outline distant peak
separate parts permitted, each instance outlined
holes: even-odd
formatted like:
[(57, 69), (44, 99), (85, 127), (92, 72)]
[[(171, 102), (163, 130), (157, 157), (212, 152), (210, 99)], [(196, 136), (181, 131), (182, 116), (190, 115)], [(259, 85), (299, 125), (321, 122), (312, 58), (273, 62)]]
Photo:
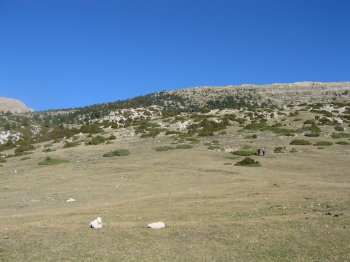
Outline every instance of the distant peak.
[(19, 113), (32, 112), (33, 110), (27, 107), (24, 103), (19, 100), (10, 98), (0, 97), (0, 111), (8, 112), (9, 111), (13, 113)]

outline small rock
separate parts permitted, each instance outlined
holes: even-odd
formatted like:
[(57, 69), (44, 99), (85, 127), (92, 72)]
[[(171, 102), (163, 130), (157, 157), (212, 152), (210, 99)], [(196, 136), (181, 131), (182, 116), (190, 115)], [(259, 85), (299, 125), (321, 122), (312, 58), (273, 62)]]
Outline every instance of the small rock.
[(147, 227), (149, 228), (156, 229), (160, 229), (165, 228), (165, 223), (163, 222), (157, 222), (149, 224), (148, 225)]
[(78, 201), (75, 199), (71, 198), (65, 201), (68, 202), (66, 203)]
[(99, 216), (98, 218), (91, 222), (90, 224), (90, 228), (94, 228), (97, 229), (102, 228), (102, 220)]

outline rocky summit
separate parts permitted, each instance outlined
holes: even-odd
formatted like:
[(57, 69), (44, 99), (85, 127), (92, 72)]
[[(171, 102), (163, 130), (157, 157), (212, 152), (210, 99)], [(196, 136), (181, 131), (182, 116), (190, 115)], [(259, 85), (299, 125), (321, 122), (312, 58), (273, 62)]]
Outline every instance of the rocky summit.
[(9, 98), (1, 97), (0, 98), (0, 111), (7, 112), (9, 111), (13, 113), (22, 113), (29, 112), (33, 111), (33, 110), (29, 108), (22, 102), (18, 100)]

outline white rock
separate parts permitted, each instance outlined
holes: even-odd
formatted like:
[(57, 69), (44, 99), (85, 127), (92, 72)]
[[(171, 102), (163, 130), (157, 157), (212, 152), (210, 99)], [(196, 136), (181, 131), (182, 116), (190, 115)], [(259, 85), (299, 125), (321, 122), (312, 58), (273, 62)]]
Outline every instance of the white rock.
[(98, 218), (91, 222), (90, 224), (90, 228), (94, 228), (97, 229), (102, 228), (102, 220), (99, 216)]
[(68, 203), (69, 202), (74, 202), (78, 200), (71, 198), (65, 201)]
[(156, 222), (154, 223), (148, 224), (147, 228), (148, 226), (148, 228), (157, 229), (165, 228), (165, 223), (163, 222)]

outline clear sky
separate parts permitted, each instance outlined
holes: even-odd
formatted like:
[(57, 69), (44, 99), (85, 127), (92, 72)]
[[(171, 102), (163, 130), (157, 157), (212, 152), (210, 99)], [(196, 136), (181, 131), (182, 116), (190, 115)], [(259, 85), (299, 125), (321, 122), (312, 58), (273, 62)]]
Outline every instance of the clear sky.
[(0, 96), (19, 99), (35, 110), (75, 107), (119, 100), (160, 91), (208, 85), (236, 85), (249, 83), (260, 84), (306, 81), (350, 81), (350, 0), (345, 0), (0, 0)]

